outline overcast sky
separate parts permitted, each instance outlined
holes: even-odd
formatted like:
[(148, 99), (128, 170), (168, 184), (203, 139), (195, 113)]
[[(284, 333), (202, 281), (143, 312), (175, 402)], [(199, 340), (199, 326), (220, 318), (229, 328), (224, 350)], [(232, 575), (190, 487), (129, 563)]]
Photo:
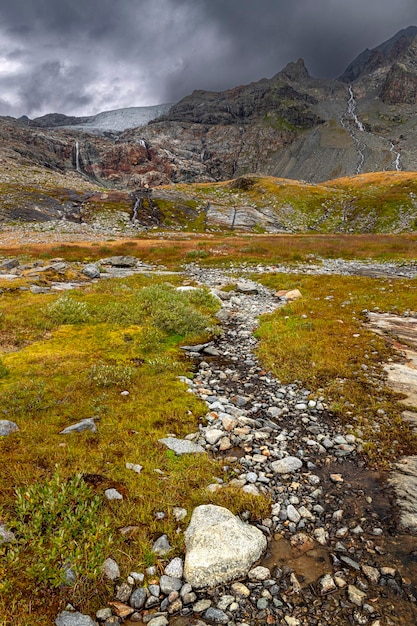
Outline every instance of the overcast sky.
[(78, 115), (90, 115), (104, 110), (177, 101), (195, 89), (221, 90), (274, 75), (290, 61), (303, 57), (311, 74), (318, 77), (336, 77), (366, 47), (374, 47), (408, 25), (417, 25), (417, 0), (0, 0), (0, 115), (35, 117), (50, 112)]

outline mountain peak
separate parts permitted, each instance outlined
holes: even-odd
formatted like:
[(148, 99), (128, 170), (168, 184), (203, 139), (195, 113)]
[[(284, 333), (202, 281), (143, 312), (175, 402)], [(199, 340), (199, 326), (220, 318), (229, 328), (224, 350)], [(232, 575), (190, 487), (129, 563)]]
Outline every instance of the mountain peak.
[(394, 62), (410, 45), (417, 35), (417, 26), (410, 26), (399, 31), (392, 37), (371, 50), (367, 48), (352, 61), (338, 80), (349, 83), (353, 82), (359, 78), (362, 74), (371, 72), (378, 67), (390, 61)]
[(298, 81), (303, 79), (310, 78), (310, 76), (304, 61), (301, 57), (295, 62), (291, 62), (287, 64), (283, 70), (279, 72), (278, 76), (284, 76), (291, 80)]

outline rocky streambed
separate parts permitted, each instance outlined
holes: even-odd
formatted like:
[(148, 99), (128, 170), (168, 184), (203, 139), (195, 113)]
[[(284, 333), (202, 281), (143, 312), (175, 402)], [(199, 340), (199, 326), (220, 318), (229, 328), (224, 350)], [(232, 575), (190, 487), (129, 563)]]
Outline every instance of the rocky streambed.
[[(148, 586), (143, 585), (144, 576), (155, 579), (156, 569), (131, 574), (126, 582), (117, 581), (115, 599), (111, 606), (96, 615), (107, 626), (127, 617), (127, 624), (148, 624), (152, 626), (202, 626), (206, 624), (226, 624), (230, 626), (248, 626), (264, 624), (305, 625), (367, 624), (374, 626), (417, 623), (417, 538), (399, 530), (393, 496), (384, 477), (366, 468), (360, 454), (363, 442), (353, 434), (353, 428), (342, 428), (328, 412), (325, 397), (316, 398), (297, 384), (284, 385), (261, 367), (255, 356), (256, 341), (253, 334), (259, 315), (274, 310), (278, 305), (276, 296), (266, 288), (247, 279), (237, 281), (237, 290), (225, 292), (219, 288), (231, 280), (219, 270), (203, 270), (194, 266), (188, 270), (192, 279), (213, 289), (223, 303), (218, 315), (225, 331), (217, 342), (183, 348), (195, 362), (194, 379), (183, 379), (189, 390), (207, 402), (207, 413), (197, 432), (189, 434), (183, 441), (169, 436), (162, 442), (178, 454), (207, 452), (225, 460), (224, 474), (207, 486), (208, 493), (231, 487), (255, 495), (264, 494), (271, 499), (271, 515), (255, 523), (249, 523), (249, 512), (243, 514), (241, 520), (230, 516), (240, 529), (231, 534), (222, 526), (225, 509), (210, 506), (194, 514), (190, 526), (195, 529), (203, 519), (203, 550), (196, 561), (193, 541), (186, 530), (186, 563), (177, 558), (170, 561), (161, 577)], [(256, 550), (239, 571), (242, 523), (247, 529), (262, 534), (268, 547), (262, 559)], [(153, 548), (162, 555), (169, 551), (167, 537), (161, 537)], [(174, 512), (180, 520), (187, 513), (180, 509)], [(59, 626), (82, 623), (58, 621)]]

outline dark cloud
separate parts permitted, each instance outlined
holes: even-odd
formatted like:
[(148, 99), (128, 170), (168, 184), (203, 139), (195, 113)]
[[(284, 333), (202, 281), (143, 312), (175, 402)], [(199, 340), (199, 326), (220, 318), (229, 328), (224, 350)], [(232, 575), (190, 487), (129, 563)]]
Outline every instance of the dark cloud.
[(48, 0), (2, 0), (0, 11), (0, 114), (35, 116), (54, 111), (82, 115), (114, 108), (176, 101), (194, 89), (220, 90), (274, 75), (290, 61), (302, 56), (314, 76), (333, 77), (341, 73), (352, 59), (366, 47), (372, 48), (393, 35), (400, 29), (417, 22), (416, 0), (351, 0), (215, 0)]

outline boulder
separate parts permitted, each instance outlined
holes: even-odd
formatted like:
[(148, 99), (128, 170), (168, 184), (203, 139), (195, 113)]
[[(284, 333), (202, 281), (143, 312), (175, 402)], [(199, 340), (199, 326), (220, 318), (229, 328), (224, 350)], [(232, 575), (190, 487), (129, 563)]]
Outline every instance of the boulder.
[(213, 505), (201, 505), (194, 510), (189, 526), (185, 532), (186, 550), (184, 569), (185, 580), (197, 589), (212, 587), (246, 576), (254, 563), (261, 557), (267, 546), (266, 538), (260, 530), (243, 522), (231, 513), (228, 509)]
[(82, 274), (92, 279), (101, 277), (100, 276), (100, 270), (97, 265), (93, 264), (87, 264), (82, 270)]

